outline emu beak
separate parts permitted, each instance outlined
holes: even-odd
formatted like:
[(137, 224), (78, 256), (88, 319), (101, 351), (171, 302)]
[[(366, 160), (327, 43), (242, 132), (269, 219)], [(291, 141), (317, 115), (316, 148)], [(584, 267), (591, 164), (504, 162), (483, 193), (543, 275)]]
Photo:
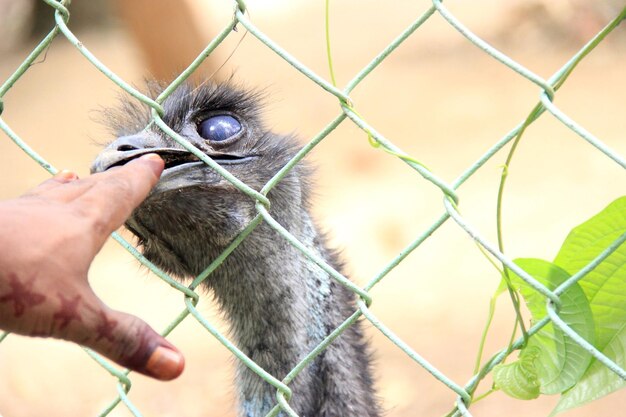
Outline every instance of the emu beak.
[(147, 132), (141, 132), (133, 135), (121, 137), (111, 143), (97, 156), (90, 169), (91, 173), (95, 173), (102, 172), (112, 167), (122, 165), (127, 162), (144, 154), (154, 152), (161, 143), (160, 138), (155, 134)]
[[(156, 153), (160, 155), (165, 163), (165, 174), (169, 169), (190, 163), (198, 163), (199, 166), (204, 166), (200, 159), (187, 150), (182, 148), (164, 147), (162, 139), (153, 133), (142, 132), (134, 135), (121, 137), (109, 144), (97, 157), (91, 167), (91, 173), (95, 173), (102, 172), (113, 167), (122, 165), (145, 154), (152, 153)], [(206, 155), (221, 165), (234, 165), (247, 162), (257, 158), (257, 155), (251, 155), (245, 156), (231, 153), (211, 152), (206, 152)]]

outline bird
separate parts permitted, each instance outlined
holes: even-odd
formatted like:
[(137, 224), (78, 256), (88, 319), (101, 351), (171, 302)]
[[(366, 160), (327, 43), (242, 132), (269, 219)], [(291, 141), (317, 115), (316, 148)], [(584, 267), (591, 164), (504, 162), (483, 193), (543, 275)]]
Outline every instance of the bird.
[[(97, 156), (90, 171), (96, 173), (119, 166), (148, 153), (159, 154), (166, 164), (159, 182), (145, 200), (124, 224), (136, 237), (144, 256), (166, 272), (182, 280), (197, 276), (243, 231), (256, 215), (255, 201), (170, 137), (151, 121), (150, 109), (136, 101), (125, 100), (115, 109), (104, 110), (103, 115), (115, 138)], [(268, 373), (281, 380), (331, 332), (356, 311), (355, 295), (301, 253), (265, 222), (261, 222), (204, 282), (208, 291), (212, 291), (219, 307), (226, 317), (237, 347)], [(162, 104), (164, 123), (237, 178), (258, 191), (295, 156), (301, 146), (297, 136), (273, 133), (262, 121), (262, 103), (266, 94), (228, 82), (182, 83)], [(371, 349), (360, 320), (349, 327), (289, 383), (292, 394), (288, 405), (301, 417), (379, 417), (381, 409), (374, 387)], [(311, 198), (314, 169), (302, 160), (268, 194), (270, 215), (304, 245), (339, 272), (345, 269), (337, 250), (332, 248), (311, 215)], [(277, 404), (276, 389), (243, 364), (238, 362), (235, 377), (239, 417), (264, 417)], [(148, 83), (149, 94), (155, 98), (164, 87), (157, 83)]]

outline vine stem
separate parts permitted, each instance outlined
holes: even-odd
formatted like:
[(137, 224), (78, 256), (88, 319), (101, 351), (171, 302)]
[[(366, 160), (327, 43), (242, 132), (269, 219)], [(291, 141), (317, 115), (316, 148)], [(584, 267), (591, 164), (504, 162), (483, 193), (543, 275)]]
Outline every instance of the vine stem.
[(329, 11), (329, 6), (330, 0), (325, 0), (325, 28), (326, 46), (327, 58), (331, 80), (334, 87), (337, 87), (337, 85), (334, 73), (332, 58), (331, 49), (330, 34)]
[[(624, 7), (618, 15), (591, 40), (566, 64), (564, 69), (557, 72), (549, 81), (555, 92), (560, 88), (580, 62), (603, 41), (605, 37), (615, 29), (626, 17), (626, 7)], [(502, 212), (502, 203), (505, 184), (509, 173), (509, 167), (516, 149), (527, 127), (546, 110), (540, 101), (530, 112), (519, 131), (508, 153), (501, 177), (497, 198), (497, 233), (499, 250), (503, 253)], [(480, 364), (485, 342), (495, 309), (495, 305), (490, 310), (488, 321), (483, 334), (476, 364), (480, 369), (475, 375), (475, 379), (466, 390), (472, 396), (484, 378), (496, 364), (492, 362), (495, 356), (489, 360), (480, 368)], [(497, 363), (501, 363), (515, 350), (522, 349), (528, 336), (527, 332), (520, 321), (521, 328), (524, 333), (524, 342), (518, 346), (514, 346), (514, 332), (508, 346), (506, 355)], [(511, 294), (512, 288), (508, 279), (507, 265), (503, 265), (502, 276)], [(495, 391), (493, 388), (472, 401), (467, 407)], [(447, 416), (459, 415), (455, 406)], [(489, 304), (493, 303), (493, 298), (497, 297), (498, 289)]]
[[(325, 0), (325, 35), (327, 59), (332, 86), (337, 87), (331, 50), (330, 31), (330, 14), (329, 10), (330, 6), (330, 0)], [(431, 171), (427, 166), (416, 159), (404, 153), (399, 153), (387, 148), (387, 147), (381, 145), (374, 137), (370, 130), (364, 128), (364, 130), (368, 137), (369, 144), (375, 148), (380, 148), (389, 154), (397, 157), (405, 161), (408, 161), (417, 164), (430, 171)], [(350, 110), (360, 118), (364, 120), (362, 116), (358, 113), (351, 103), (343, 102)]]
[(477, 356), (475, 363), (473, 374), (477, 374), (479, 372), (486, 342), (487, 336), (495, 315), (496, 306), (496, 302), (498, 297), (501, 293), (500, 288), (499, 288), (490, 299), (489, 306), (487, 321), (482, 333)]

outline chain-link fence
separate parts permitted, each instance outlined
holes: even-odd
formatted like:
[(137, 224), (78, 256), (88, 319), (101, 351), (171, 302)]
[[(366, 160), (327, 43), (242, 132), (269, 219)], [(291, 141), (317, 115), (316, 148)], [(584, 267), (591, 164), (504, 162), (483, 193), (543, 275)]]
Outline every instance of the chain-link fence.
[[(607, 160), (626, 169), (626, 160), (568, 116), (553, 102), (558, 90), (577, 65), (592, 50), (626, 17), (626, 8), (549, 78), (544, 79), (493, 47), (470, 31), (438, 0), (403, 31), (341, 89), (304, 65), (266, 35), (249, 17), (243, 0), (235, 1), (232, 21), (211, 41), (193, 63), (184, 71), (154, 100), (134, 88), (111, 71), (81, 43), (68, 27), (69, 12), (65, 1), (44, 0), (55, 12), (56, 24), (19, 67), (0, 87), (0, 115), (3, 109), (2, 98), (44, 52), (57, 36), (65, 36), (87, 59), (120, 88), (152, 109), (153, 122), (170, 137), (222, 175), (236, 187), (256, 202), (256, 217), (214, 262), (188, 286), (183, 285), (155, 267), (135, 248), (115, 232), (112, 237), (164, 281), (185, 295), (185, 308), (162, 333), (167, 335), (190, 315), (226, 347), (232, 354), (277, 390), (277, 404), (269, 415), (275, 416), (282, 411), (291, 416), (296, 415), (289, 405), (291, 394), (289, 383), (343, 331), (363, 317), (421, 366), (458, 395), (454, 415), (470, 416), (468, 406), (480, 381), (514, 349), (522, 346), (523, 338), (497, 353), (465, 384), (454, 381), (433, 366), (396, 335), (372, 313), (369, 307), (372, 301), (370, 290), (385, 278), (387, 274), (447, 222), (455, 223), (489, 253), (526, 282), (546, 299), (548, 316), (530, 328), (527, 333), (532, 335), (551, 322), (622, 379), (626, 380), (626, 370), (579, 336), (559, 316), (560, 296), (608, 257), (626, 240), (626, 234), (622, 235), (605, 249), (599, 256), (557, 288), (551, 290), (524, 271), (503, 253), (495, 243), (483, 237), (483, 233), (460, 214), (457, 190), (503, 147), (519, 139), (521, 133), (544, 113), (558, 120), (606, 156)], [(540, 101), (530, 112), (528, 117), (495, 143), (474, 163), (451, 182), (446, 182), (424, 165), (408, 155), (361, 117), (349, 94), (386, 58), (429, 19), (443, 19), (478, 48), (538, 87)], [(386, 151), (390, 157), (399, 158), (423, 178), (441, 190), (443, 213), (362, 288), (354, 284), (299, 241), (270, 215), (268, 193), (311, 151), (342, 123), (354, 123), (368, 135), (373, 145)], [(164, 123), (162, 103), (236, 28), (243, 28), (318, 86), (337, 98), (340, 113), (316, 135), (258, 192), (230, 174)], [(335, 329), (282, 380), (268, 374), (242, 352), (195, 308), (200, 296), (195, 290), (235, 249), (262, 222), (267, 223), (322, 270), (356, 294), (358, 309), (341, 325)], [(95, 353), (88, 351), (95, 361), (118, 379), (117, 389), (118, 395), (100, 415), (105, 416), (122, 402), (135, 416), (142, 414), (129, 399), (127, 394), (131, 388), (131, 378), (127, 371), (121, 371)], [(52, 175), (58, 171), (15, 133), (0, 116), (0, 127), (12, 141)], [(8, 336), (3, 333), (0, 342)]]

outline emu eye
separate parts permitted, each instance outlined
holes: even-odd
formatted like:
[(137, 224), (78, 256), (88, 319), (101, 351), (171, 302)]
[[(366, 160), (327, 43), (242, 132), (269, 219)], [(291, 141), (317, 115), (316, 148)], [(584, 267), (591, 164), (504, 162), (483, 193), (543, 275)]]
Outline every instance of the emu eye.
[(216, 141), (217, 142), (227, 140), (241, 131), (242, 127), (239, 121), (235, 118), (229, 115), (218, 115), (216, 116), (210, 117), (201, 122), (198, 127), (198, 132), (202, 138), (212, 141)]

